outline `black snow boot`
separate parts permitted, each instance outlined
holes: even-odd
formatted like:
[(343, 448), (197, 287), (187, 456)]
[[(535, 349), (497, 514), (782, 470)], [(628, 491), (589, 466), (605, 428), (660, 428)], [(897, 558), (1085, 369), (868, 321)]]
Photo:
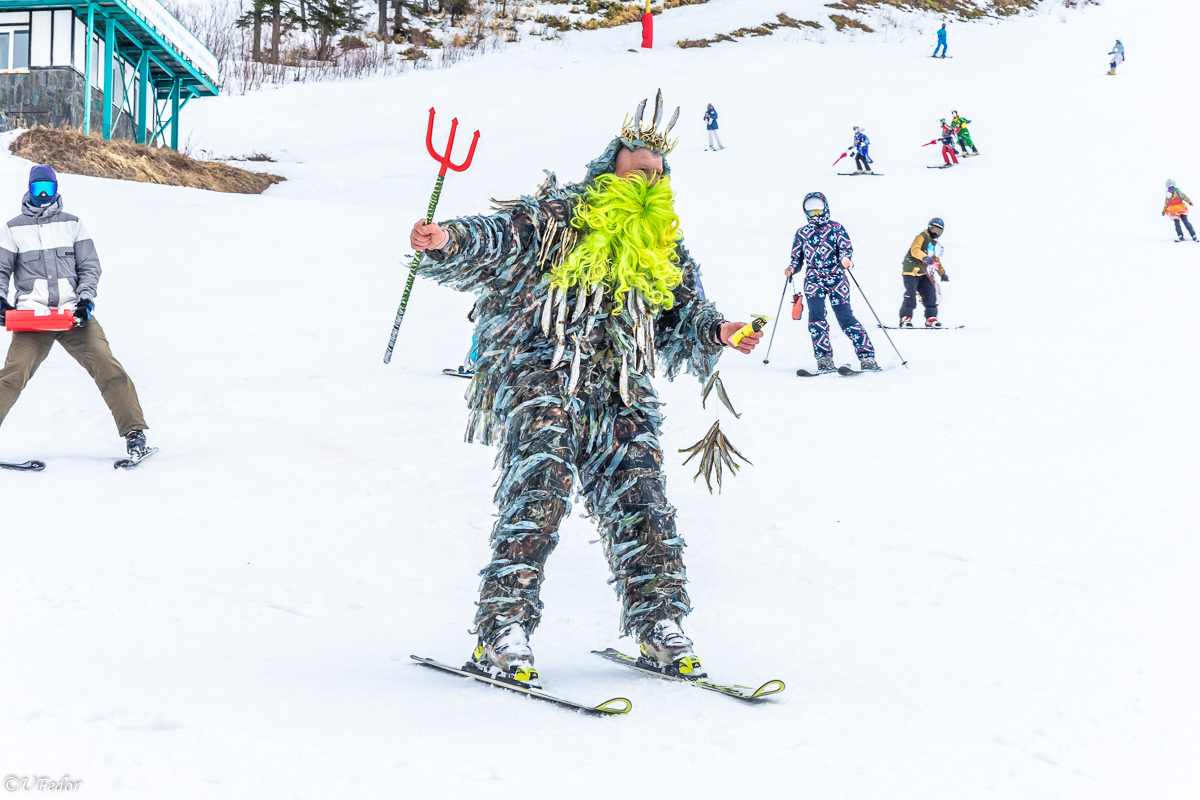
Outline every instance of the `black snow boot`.
[(143, 453), (147, 450), (147, 441), (143, 430), (135, 430), (126, 434), (125, 438), (127, 445), (127, 452), (131, 455), (139, 455)]

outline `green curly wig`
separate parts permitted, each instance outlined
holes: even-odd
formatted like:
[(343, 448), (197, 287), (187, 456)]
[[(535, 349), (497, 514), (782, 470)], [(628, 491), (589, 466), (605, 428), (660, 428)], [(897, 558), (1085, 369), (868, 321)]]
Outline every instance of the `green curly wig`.
[(579, 285), (590, 287), (604, 281), (612, 299), (612, 315), (620, 315), (624, 306), (624, 298), (632, 288), (638, 290), (654, 312), (670, 308), (676, 303), (672, 290), (682, 283), (682, 272), (678, 265), (676, 243), (681, 236), (669, 176), (663, 175), (653, 184), (637, 173), (625, 179), (610, 173), (597, 176), (588, 186), (571, 224), (585, 233), (580, 243), (561, 264), (550, 272), (550, 284), (559, 289)]

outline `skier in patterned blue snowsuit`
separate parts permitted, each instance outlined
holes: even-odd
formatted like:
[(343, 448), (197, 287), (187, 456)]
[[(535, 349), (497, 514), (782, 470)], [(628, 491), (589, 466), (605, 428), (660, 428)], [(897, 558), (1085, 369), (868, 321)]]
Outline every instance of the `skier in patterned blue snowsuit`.
[(827, 201), (823, 193), (815, 192), (806, 196), (803, 205), (809, 223), (797, 231), (791, 253), (791, 261), (784, 273), (789, 277), (807, 264), (803, 291), (809, 306), (809, 330), (819, 373), (835, 369), (825, 306), (827, 296), (841, 328), (853, 344), (862, 370), (878, 370), (873, 346), (864, 328), (854, 316), (850, 306), (850, 292), (845, 270), (852, 268), (853, 248), (848, 234), (842, 225), (831, 220)]

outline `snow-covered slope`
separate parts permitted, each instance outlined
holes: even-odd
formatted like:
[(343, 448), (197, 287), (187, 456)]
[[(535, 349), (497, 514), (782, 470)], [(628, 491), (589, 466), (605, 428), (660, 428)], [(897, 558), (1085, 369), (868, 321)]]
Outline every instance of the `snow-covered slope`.
[[(0, 772), (79, 779), (88, 797), (280, 798), (669, 795), (673, 797), (956, 798), (1193, 797), (1197, 792), (1196, 578), (1194, 313), (1200, 245), (1178, 244), (1159, 210), (1166, 177), (1197, 197), (1200, 181), (1187, 136), (1197, 122), (1184, 72), (1200, 10), (1184, 0), (1108, 0), (1104, 5), (951, 28), (951, 61), (926, 59), (932, 38), (832, 37), (823, 46), (788, 32), (701, 49), (636, 52), (636, 27), (580, 34), (401, 79), (303, 86), (191, 104), (185, 111), (195, 145), (222, 155), (270, 152), (288, 181), (255, 198), (63, 176), (67, 208), (86, 219), (106, 267), (96, 312), (138, 386), (160, 455), (131, 474), (111, 469), (119, 444), (95, 387), (61, 349), (52, 353), (0, 430), (0, 458), (47, 460), (43, 474), (0, 473), (0, 632)], [(670, 105), (682, 104), (681, 142), (671, 160), (685, 234), (711, 295), (730, 318), (775, 312), (802, 195), (821, 189), (856, 242), (858, 279), (886, 323), (897, 316), (902, 252), (931, 215), (946, 218), (944, 319), (964, 330), (895, 334), (909, 370), (870, 328), (886, 372), (852, 379), (795, 379), (813, 360), (803, 324), (781, 322), (770, 359), (725, 355), (720, 368), (742, 417), (723, 426), (753, 463), (713, 498), (671, 456), (670, 497), (678, 509), (696, 610), (685, 622), (712, 676), (746, 682), (782, 677), (788, 692), (759, 708), (625, 673), (587, 653), (617, 641), (617, 603), (590, 522), (572, 517), (548, 566), (545, 619), (534, 642), (547, 690), (582, 700), (632, 697), (632, 714), (597, 721), (416, 667), (409, 653), (463, 660), (491, 523), (491, 450), (462, 443), (464, 382), (440, 375), (468, 350), (470, 297), (418, 282), (392, 366), (380, 361), (405, 276), (408, 225), (424, 210), (436, 171), (423, 146), (427, 108), (437, 106), (439, 142), (452, 116), (483, 133), (472, 169), (448, 177), (439, 216), (464, 215), (534, 188), (544, 167), (575, 181), (634, 105), (661, 86)], [(715, 0), (656, 20), (660, 43), (769, 20), (789, 4)], [(667, 403), (666, 448), (691, 445), (712, 421), (691, 378), (659, 386)], [(939, 155), (922, 147), (953, 107), (969, 117), (983, 157), (950, 171), (925, 170)], [(829, 166), (859, 124), (868, 130), (880, 179), (839, 178)], [(706, 153), (701, 116), (707, 101), (719, 107), (726, 151)], [(0, 158), (14, 214), (28, 163)], [(1130, 54), (1118, 77), (1105, 77), (1107, 51), (1119, 36)], [(839, 364), (853, 356), (841, 333), (834, 334)], [(858, 318), (874, 321), (857, 293)]]

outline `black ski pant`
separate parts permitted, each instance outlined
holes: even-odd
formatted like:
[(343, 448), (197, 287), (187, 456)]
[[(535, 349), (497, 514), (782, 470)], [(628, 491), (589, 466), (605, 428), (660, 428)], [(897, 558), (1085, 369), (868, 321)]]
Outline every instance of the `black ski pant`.
[(925, 319), (935, 318), (938, 312), (936, 288), (932, 285), (932, 279), (927, 275), (916, 276), (910, 275), (903, 275), (904, 289), (904, 295), (900, 313), (901, 318), (912, 316), (916, 308), (918, 292), (924, 307)]
[(855, 155), (856, 168), (861, 171), (870, 171), (870, 167), (866, 157), (860, 154)]
[(1176, 231), (1179, 238), (1183, 238), (1184, 234), (1181, 225), (1185, 226), (1192, 237), (1196, 239), (1196, 234), (1192, 225), (1189, 221), (1186, 214), (1180, 214), (1174, 221)]

